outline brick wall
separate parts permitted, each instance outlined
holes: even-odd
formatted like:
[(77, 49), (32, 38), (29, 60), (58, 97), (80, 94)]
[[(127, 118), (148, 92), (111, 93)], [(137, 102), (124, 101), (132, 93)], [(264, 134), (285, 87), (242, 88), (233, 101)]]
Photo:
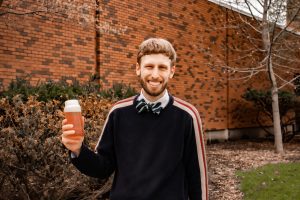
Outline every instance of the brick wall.
[[(228, 84), (228, 117), (229, 119), (228, 128), (237, 128), (259, 126), (256, 121), (257, 111), (250, 102), (248, 102), (241, 97), (249, 87), (250, 90), (251, 88), (267, 90), (271, 88), (271, 84), (265, 70), (258, 73), (254, 70), (252, 75), (249, 69), (254, 68), (259, 66), (259, 63), (263, 58), (262, 52), (258, 49), (263, 49), (261, 39), (261, 35), (248, 26), (243, 22), (251, 23), (253, 27), (257, 27), (255, 20), (251, 20), (251, 18), (233, 11), (228, 11), (227, 14), (227, 45), (228, 49), (227, 56), (227, 64), (231, 67)], [(264, 121), (266, 125), (271, 125), (269, 119)], [(234, 72), (234, 67), (243, 71)]]
[[(51, 15), (51, 13), (39, 13), (39, 15), (16, 15), (8, 14), (1, 16), (0, 25), (0, 80), (4, 86), (8, 85), (10, 81), (18, 76), (23, 76), (27, 74), (30, 76), (33, 84), (39, 80), (43, 81), (51, 79), (58, 80), (63, 76), (76, 77), (80, 80), (87, 80), (94, 71), (95, 65), (95, 29), (93, 25), (84, 26), (79, 24), (78, 21), (71, 21), (71, 19), (66, 19), (63, 15)], [(31, 1), (4, 1), (4, 4), (17, 2), (15, 12), (21, 13), (34, 10), (38, 10)], [(89, 12), (93, 12), (92, 8)], [(81, 4), (81, 1), (76, 2)]]
[[(12, 15), (8, 20), (6, 15), (0, 21), (0, 81), (7, 86), (10, 81), (20, 75), (29, 74), (33, 81), (53, 79), (57, 80), (64, 76), (70, 76), (86, 82), (92, 74), (96, 72), (100, 74), (100, 82), (105, 87), (111, 87), (114, 82), (122, 82), (140, 88), (135, 72), (136, 55), (139, 44), (145, 39), (152, 37), (160, 37), (168, 39), (174, 46), (178, 55), (178, 61), (175, 75), (169, 85), (169, 91), (174, 95), (190, 102), (196, 106), (202, 117), (205, 129), (210, 130), (255, 126), (254, 113), (251, 106), (241, 99), (241, 95), (248, 86), (269, 87), (263, 74), (247, 82), (228, 80), (228, 74), (224, 68), (237, 55), (229, 51), (227, 46), (236, 42), (236, 37), (242, 44), (245, 39), (237, 37), (237, 30), (231, 29), (227, 27), (230, 17), (230, 12), (226, 9), (208, 1), (185, 1), (181, 0), (177, 1), (168, 0), (162, 1), (157, 0), (149, 1), (143, 0), (139, 1), (129, 0), (125, 1), (109, 0), (100, 0), (100, 11), (96, 16), (100, 18), (96, 28), (92, 17), (85, 24), (79, 23), (81, 19), (75, 20), (65, 19), (65, 15), (55, 15), (47, 14), (19, 16)], [(76, 5), (80, 8), (84, 5), (90, 9), (81, 12), (93, 17), (95, 10), (94, 1), (78, 0)]]
[[(194, 104), (200, 112), (204, 121), (205, 128), (210, 129), (223, 129), (227, 127), (227, 80), (225, 75), (219, 70), (210, 68), (203, 52), (208, 51), (214, 56), (220, 59), (224, 58), (223, 51), (219, 47), (224, 40), (225, 35), (225, 31), (221, 29), (217, 30), (207, 27), (207, 24), (213, 25), (216, 20), (220, 20), (224, 22), (225, 18), (224, 10), (216, 5), (203, 1), (136, 1), (130, 0), (125, 2), (117, 1), (103, 1), (101, 7), (100, 21), (103, 24), (100, 37), (100, 72), (101, 82), (106, 86), (111, 86), (113, 82), (121, 82), (128, 83), (139, 88), (135, 72), (136, 54), (139, 43), (149, 37), (160, 37), (168, 39), (174, 46), (178, 55), (178, 61), (175, 75), (169, 86), (169, 91), (173, 94)], [(113, 28), (120, 31), (117, 34), (113, 32)]]

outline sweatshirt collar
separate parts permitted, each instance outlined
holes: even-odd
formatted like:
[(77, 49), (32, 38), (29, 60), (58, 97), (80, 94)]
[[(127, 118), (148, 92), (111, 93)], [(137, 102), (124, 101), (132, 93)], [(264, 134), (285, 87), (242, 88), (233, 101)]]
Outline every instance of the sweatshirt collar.
[(154, 104), (160, 102), (161, 102), (161, 107), (164, 108), (166, 107), (170, 99), (167, 89), (164, 91), (164, 95), (159, 99), (153, 102), (149, 101), (143, 94), (143, 91), (141, 90), (140, 94), (137, 99), (138, 101), (142, 99), (144, 99), (146, 103), (149, 103)]

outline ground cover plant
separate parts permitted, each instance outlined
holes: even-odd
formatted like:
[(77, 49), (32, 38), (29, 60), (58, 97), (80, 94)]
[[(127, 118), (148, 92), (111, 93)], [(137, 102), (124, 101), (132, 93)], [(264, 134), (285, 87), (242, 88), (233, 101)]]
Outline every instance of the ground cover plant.
[(300, 198), (300, 163), (279, 163), (277, 164), (268, 164), (259, 168), (248, 171), (238, 171), (237, 174), (241, 181), (241, 189), (244, 194), (244, 199), (247, 200), (254, 200), (252, 199), (261, 200), (271, 199), (274, 200), (294, 200)]
[[(237, 176), (237, 171), (247, 172), (270, 164), (285, 163), (300, 163), (300, 138), (296, 136), (293, 140), (285, 144), (285, 155), (278, 155), (274, 150), (274, 146), (273, 142), (266, 140), (248, 140), (230, 141), (219, 143), (214, 143), (207, 145), (207, 151), (209, 178), (209, 189), (210, 199), (215, 200), (245, 200), (245, 195), (241, 190), (241, 185), (243, 181)], [(273, 198), (266, 198), (263, 200), (268, 200)], [(285, 184), (289, 186), (289, 181)], [(279, 193), (282, 190), (278, 190)]]

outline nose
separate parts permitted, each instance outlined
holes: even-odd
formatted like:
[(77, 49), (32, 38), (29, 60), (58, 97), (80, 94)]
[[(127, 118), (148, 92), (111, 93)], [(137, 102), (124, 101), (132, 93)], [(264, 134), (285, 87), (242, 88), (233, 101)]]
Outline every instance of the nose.
[(159, 76), (159, 71), (157, 66), (155, 67), (154, 67), (151, 74), (152, 76), (152, 78), (158, 78)]

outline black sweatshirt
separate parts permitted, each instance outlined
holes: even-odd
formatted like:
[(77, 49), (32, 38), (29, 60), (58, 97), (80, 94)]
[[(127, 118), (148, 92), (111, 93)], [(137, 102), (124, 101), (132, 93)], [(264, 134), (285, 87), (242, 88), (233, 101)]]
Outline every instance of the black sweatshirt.
[(95, 152), (90, 150), (83, 144), (79, 157), (71, 159), (72, 163), (83, 173), (89, 176), (100, 178), (108, 178), (114, 171), (115, 173), (112, 189), (110, 195), (110, 200), (204, 200), (208, 199), (207, 176), (207, 171), (205, 157), (204, 141), (201, 130), (201, 123), (199, 115), (196, 109), (189, 104), (177, 98), (170, 96), (170, 100), (167, 106), (157, 115), (150, 112), (138, 113), (135, 107), (137, 96), (121, 101), (115, 104), (108, 116), (98, 143)]

